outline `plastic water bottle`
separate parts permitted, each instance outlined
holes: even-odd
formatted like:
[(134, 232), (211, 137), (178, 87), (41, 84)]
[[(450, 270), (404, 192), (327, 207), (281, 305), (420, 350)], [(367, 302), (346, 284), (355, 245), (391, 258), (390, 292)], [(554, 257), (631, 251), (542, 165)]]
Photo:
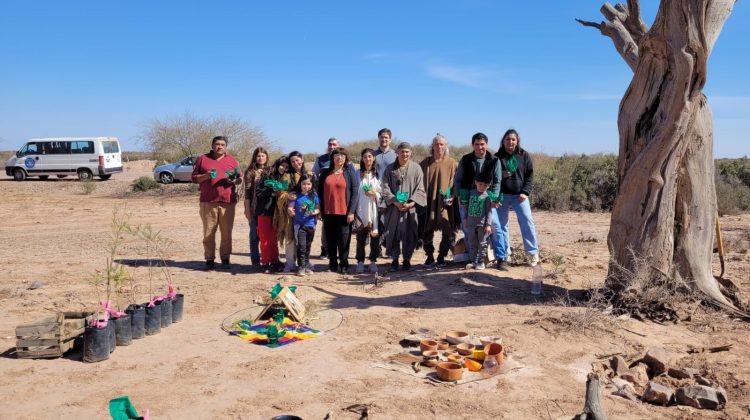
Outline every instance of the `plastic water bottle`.
[(542, 294), (543, 274), (543, 270), (541, 264), (537, 263), (533, 268), (532, 274), (531, 295), (538, 296)]

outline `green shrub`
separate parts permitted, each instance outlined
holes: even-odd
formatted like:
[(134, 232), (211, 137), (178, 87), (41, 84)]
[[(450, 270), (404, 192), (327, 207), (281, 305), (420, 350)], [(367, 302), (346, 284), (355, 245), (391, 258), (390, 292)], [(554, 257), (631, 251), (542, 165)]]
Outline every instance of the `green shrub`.
[(160, 188), (160, 184), (154, 179), (150, 177), (144, 176), (133, 181), (132, 186), (132, 190), (136, 192), (144, 192), (152, 189), (156, 189)]
[(81, 186), (83, 194), (88, 195), (94, 192), (97, 186), (96, 182), (92, 179), (88, 179), (81, 182)]

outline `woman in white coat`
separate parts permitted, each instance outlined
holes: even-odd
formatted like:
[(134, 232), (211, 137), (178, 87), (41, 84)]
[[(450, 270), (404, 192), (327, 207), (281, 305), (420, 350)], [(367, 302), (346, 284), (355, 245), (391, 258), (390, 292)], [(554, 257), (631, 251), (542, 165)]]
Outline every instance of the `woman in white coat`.
[(380, 248), (378, 241), (378, 209), (381, 198), (381, 187), (375, 162), (374, 151), (367, 147), (361, 152), (360, 171), (360, 189), (353, 228), (356, 235), (357, 243), (356, 247), (357, 273), (363, 273), (367, 242), (371, 243), (369, 257), (370, 262), (369, 271), (377, 272), (377, 260)]

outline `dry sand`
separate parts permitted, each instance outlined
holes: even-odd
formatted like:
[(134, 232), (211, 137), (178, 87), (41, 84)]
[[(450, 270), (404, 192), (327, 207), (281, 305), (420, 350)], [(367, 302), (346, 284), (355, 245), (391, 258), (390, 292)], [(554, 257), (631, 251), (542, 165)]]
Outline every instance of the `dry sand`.
[[(558, 275), (545, 280), (545, 297), (536, 300), (529, 293), (531, 268), (519, 265), (504, 273), (493, 270), (467, 272), (457, 268), (400, 273), (384, 280), (381, 287), (372, 288), (372, 276), (323, 273), (301, 279), (289, 275), (284, 282), (298, 284), (301, 299), (339, 310), (344, 315), (343, 325), (321, 337), (275, 349), (254, 346), (221, 330), (222, 319), (259, 301), (282, 276), (250, 273), (246, 222), (239, 212), (235, 224), (232, 270), (208, 272), (202, 270), (201, 226), (196, 193), (190, 184), (165, 185), (158, 193), (128, 195), (129, 183), (139, 176), (151, 176), (152, 162), (133, 162), (108, 182), (97, 181), (94, 192), (86, 196), (78, 180), (15, 182), (7, 178), (0, 180), (2, 235), (0, 250), (0, 347), (0, 418), (35, 419), (60, 418), (83, 419), (106, 418), (109, 399), (128, 394), (139, 410), (150, 409), (154, 419), (265, 419), (282, 414), (295, 414), (307, 419), (358, 419), (360, 415), (346, 409), (354, 404), (368, 404), (370, 418), (514, 418), (569, 418), (583, 408), (586, 374), (602, 355), (619, 353), (634, 359), (650, 346), (660, 345), (682, 357), (682, 365), (703, 369), (728, 390), (729, 406), (720, 413), (681, 407), (657, 407), (607, 395), (602, 400), (610, 418), (746, 418), (750, 413), (747, 382), (750, 378), (749, 324), (697, 313), (691, 321), (669, 326), (594, 316), (582, 309), (554, 305), (554, 294), (580, 293), (581, 289), (601, 283), (606, 273), (608, 214), (535, 212), (546, 272)], [(170, 253), (171, 274), (186, 299), (184, 320), (112, 353), (109, 360), (92, 364), (82, 363), (80, 350), (52, 360), (27, 360), (14, 357), (15, 325), (33, 321), (56, 311), (92, 308), (98, 298), (86, 278), (104, 265), (112, 211), (116, 207), (126, 208), (134, 223), (149, 223), (175, 242)], [(399, 340), (421, 326), (441, 333), (455, 328), (475, 334), (502, 336), (508, 352), (520, 368), (487, 380), (456, 386), (435, 383), (373, 366), (402, 351)], [(727, 252), (725, 273), (750, 294), (749, 267), (750, 215), (722, 217)], [(687, 355), (688, 346), (701, 347), (733, 343), (730, 352)], [(127, 246), (122, 258), (137, 258), (135, 247)], [(44, 287), (29, 291), (28, 286), (39, 279)], [(512, 224), (512, 236), (518, 240), (517, 225)], [(141, 284), (147, 284), (142, 271), (137, 270)], [(423, 253), (416, 253), (414, 263), (423, 261)], [(319, 252), (319, 231), (313, 254)], [(321, 268), (325, 261), (313, 260)]]

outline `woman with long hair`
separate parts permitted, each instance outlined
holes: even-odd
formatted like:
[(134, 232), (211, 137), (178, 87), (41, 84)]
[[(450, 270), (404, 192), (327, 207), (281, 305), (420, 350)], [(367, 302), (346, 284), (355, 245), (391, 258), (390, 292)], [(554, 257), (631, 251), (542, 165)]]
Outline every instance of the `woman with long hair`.
[(532, 267), (539, 262), (539, 251), (534, 221), (531, 212), (529, 197), (533, 191), (533, 162), (530, 154), (522, 148), (519, 133), (514, 129), (509, 129), (503, 134), (500, 149), (496, 154), (502, 169), (501, 192), (504, 196), (503, 205), (496, 209), (504, 244), (509, 244), (509, 207), (512, 206), (517, 217), (523, 241), (524, 249), (529, 256)]
[(273, 226), (277, 233), (279, 244), (284, 250), (286, 261), (284, 269), (285, 272), (293, 272), (295, 267), (296, 249), (293, 221), (289, 215), (287, 209), (290, 202), (294, 200), (298, 185), (301, 179), (305, 175), (304, 166), (304, 162), (302, 154), (297, 151), (293, 151), (287, 156), (288, 162), (288, 171), (281, 176), (281, 181), (287, 185), (287, 189), (276, 192), (276, 209), (273, 220)]
[(357, 243), (356, 248), (356, 255), (357, 265), (355, 271), (363, 274), (367, 242), (371, 243), (369, 257), (370, 262), (369, 269), (373, 273), (377, 272), (377, 259), (379, 255), (378, 207), (381, 197), (381, 187), (377, 169), (375, 164), (374, 149), (366, 148), (361, 152), (360, 169), (360, 188), (355, 217), (354, 225)]
[(257, 231), (257, 217), (255, 214), (255, 208), (257, 200), (256, 196), (256, 192), (262, 179), (269, 169), (268, 164), (268, 153), (266, 149), (262, 147), (258, 147), (253, 151), (250, 164), (249, 164), (245, 173), (245, 184), (246, 190), (244, 202), (244, 213), (249, 223), (249, 246), (252, 266), (259, 269), (261, 260), (259, 248), (259, 239)]
[(277, 206), (276, 207), (277, 193), (280, 191), (285, 190), (285, 186), (281, 180), (289, 169), (289, 164), (287, 156), (283, 156), (274, 162), (271, 170), (265, 173), (256, 192), (256, 203), (255, 214), (258, 219), (258, 235), (260, 240), (261, 262), (265, 272), (270, 273), (278, 271), (282, 268), (279, 258), (279, 254), (277, 233), (273, 226), (273, 221)]
[(350, 169), (348, 152), (344, 148), (338, 147), (331, 152), (331, 166), (321, 171), (318, 189), (318, 194), (321, 201), (321, 212), (323, 216), (324, 228), (327, 240), (329, 263), (329, 269), (334, 272), (340, 269), (343, 274), (347, 274), (349, 265), (348, 260), (349, 248), (351, 240), (351, 225), (353, 221), (359, 194), (359, 181), (354, 170)]

